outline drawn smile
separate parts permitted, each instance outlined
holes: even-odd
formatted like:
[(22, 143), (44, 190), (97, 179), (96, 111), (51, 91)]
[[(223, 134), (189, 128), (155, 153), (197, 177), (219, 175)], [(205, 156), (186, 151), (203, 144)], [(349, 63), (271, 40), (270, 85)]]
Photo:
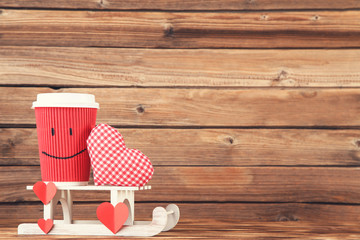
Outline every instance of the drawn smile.
[(87, 150), (86, 148), (77, 153), (71, 156), (65, 157), (60, 157), (54, 156), (49, 154), (44, 151), (42, 153), (47, 156), (57, 159), (69, 159), (74, 157), (78, 155)]

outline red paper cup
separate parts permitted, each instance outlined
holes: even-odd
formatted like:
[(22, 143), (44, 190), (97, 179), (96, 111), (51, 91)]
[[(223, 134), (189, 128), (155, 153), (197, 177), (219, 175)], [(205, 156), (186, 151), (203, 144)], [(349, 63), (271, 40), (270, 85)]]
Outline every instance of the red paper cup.
[(32, 104), (35, 111), (39, 148), (40, 162), (42, 181), (51, 181), (58, 185), (87, 185), (90, 174), (90, 159), (87, 150), (86, 140), (92, 130), (95, 126), (98, 106), (93, 95), (87, 94), (63, 93), (47, 93), (45, 94), (38, 94), (37, 101)]

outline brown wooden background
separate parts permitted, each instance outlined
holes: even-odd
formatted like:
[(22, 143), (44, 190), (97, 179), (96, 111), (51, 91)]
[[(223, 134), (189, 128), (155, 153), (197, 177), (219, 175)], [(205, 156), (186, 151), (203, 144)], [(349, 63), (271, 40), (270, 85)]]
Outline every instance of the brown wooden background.
[[(155, 174), (151, 183), (153, 190), (137, 194), (136, 217), (150, 217), (153, 207), (173, 202), (181, 207), (182, 219), (203, 218), (220, 220), (259, 221), (360, 221), (360, 1), (226, 0), (221, 1), (203, 0), (182, 1), (174, 0), (80, 0), (76, 1), (60, 0), (47, 1), (3, 0), (0, 4), (0, 154), (0, 219), (8, 219), (5, 226), (12, 226), (41, 217), (41, 206), (33, 192), (25, 190), (25, 186), (40, 180), (40, 176), (34, 111), (30, 108), (38, 93), (51, 92), (78, 92), (95, 94), (101, 108), (98, 114), (98, 123), (108, 123), (118, 128), (130, 147), (139, 149), (149, 156), (155, 166)], [(74, 214), (78, 219), (95, 218), (95, 210), (99, 202), (110, 199), (105, 193), (89, 193), (81, 196), (76, 195), (77, 207)]]

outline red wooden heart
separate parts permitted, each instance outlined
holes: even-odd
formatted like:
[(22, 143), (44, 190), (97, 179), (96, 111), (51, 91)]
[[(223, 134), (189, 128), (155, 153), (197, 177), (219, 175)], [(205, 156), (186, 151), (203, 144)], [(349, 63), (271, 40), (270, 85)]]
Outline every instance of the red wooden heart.
[(53, 220), (51, 219), (46, 219), (48, 220), (43, 219), (39, 219), (37, 223), (38, 223), (38, 225), (42, 231), (46, 234), (52, 229), (53, 225)]
[(105, 124), (100, 124), (92, 130), (87, 142), (88, 150), (91, 160), (94, 176), (94, 183), (97, 185), (133, 186), (144, 186), (152, 177), (154, 169), (148, 157), (138, 150), (126, 148), (124, 141), (120, 133), (114, 128)]
[(43, 182), (40, 181), (33, 185), (33, 190), (38, 197), (45, 205), (49, 203), (54, 197), (57, 191), (56, 185), (52, 182), (50, 182), (47, 184), (46, 184)]
[(98, 206), (97, 211), (96, 211), (98, 219), (110, 230), (115, 234), (118, 232), (126, 221), (128, 217), (129, 213), (129, 211), (127, 207), (124, 203), (119, 203), (114, 207), (111, 203), (107, 202), (104, 202)]

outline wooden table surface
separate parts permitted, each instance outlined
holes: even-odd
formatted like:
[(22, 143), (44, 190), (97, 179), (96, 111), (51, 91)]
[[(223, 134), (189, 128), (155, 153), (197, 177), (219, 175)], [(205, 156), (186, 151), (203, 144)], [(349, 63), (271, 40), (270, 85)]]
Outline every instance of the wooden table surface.
[[(135, 239), (333, 239), (360, 239), (360, 231), (359, 224), (355, 223), (342, 222), (306, 222), (296, 221), (274, 222), (243, 222), (228, 220), (221, 221), (205, 219), (197, 220), (186, 219), (180, 221), (178, 225), (172, 230), (168, 232), (164, 232), (152, 238), (132, 238)], [(71, 239), (83, 238), (88, 239), (119, 239), (119, 237), (93, 237), (85, 236), (81, 237), (77, 236), (52, 236), (24, 235), (17, 235), (17, 230), (16, 225), (22, 221), (20, 219), (12, 220), (0, 220), (0, 226), (10, 225), (14, 227), (0, 227), (0, 239), (18, 238), (21, 239)], [(29, 222), (28, 218), (26, 221)]]

